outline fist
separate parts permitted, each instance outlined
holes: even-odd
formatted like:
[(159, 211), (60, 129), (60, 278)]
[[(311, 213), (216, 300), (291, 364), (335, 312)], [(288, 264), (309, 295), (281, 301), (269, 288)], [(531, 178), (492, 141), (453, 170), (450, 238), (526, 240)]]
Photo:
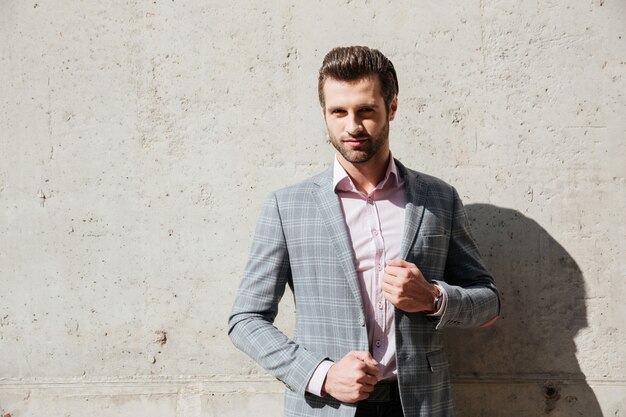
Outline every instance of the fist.
[(322, 390), (338, 400), (343, 402), (352, 403), (368, 398), (378, 380), (378, 370), (377, 363), (368, 352), (353, 351), (349, 353), (336, 363), (329, 368)]
[(382, 284), (382, 288), (384, 297), (395, 306), (404, 311), (409, 312), (416, 312), (421, 311), (428, 312), (432, 312), (435, 298), (439, 293), (439, 289), (435, 285), (428, 282), (415, 264), (400, 259), (396, 259), (387, 262)]

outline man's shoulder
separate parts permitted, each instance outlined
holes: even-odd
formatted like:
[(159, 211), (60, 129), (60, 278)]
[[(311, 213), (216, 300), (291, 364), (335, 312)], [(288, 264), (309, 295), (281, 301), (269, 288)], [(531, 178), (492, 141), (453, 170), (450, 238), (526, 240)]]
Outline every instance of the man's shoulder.
[(291, 199), (310, 194), (313, 191), (319, 189), (319, 188), (332, 183), (332, 168), (328, 168), (322, 172), (299, 182), (279, 189), (273, 192), (277, 199)]
[(396, 163), (401, 173), (410, 184), (421, 184), (426, 186), (431, 191), (437, 191), (441, 193), (449, 193), (454, 192), (454, 187), (440, 178), (418, 171), (408, 168), (396, 160)]

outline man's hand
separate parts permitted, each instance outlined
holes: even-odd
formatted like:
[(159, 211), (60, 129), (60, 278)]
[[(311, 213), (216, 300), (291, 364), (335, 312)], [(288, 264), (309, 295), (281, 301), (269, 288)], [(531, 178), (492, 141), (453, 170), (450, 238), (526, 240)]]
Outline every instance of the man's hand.
[(339, 361), (330, 367), (323, 385), (322, 390), (341, 402), (353, 403), (368, 398), (378, 380), (378, 372), (377, 363), (372, 357), (369, 352), (357, 351), (352, 351), (345, 356)]
[(439, 294), (439, 290), (435, 285), (427, 282), (420, 270), (412, 263), (399, 259), (395, 259), (387, 262), (382, 284), (383, 295), (387, 300), (400, 309), (407, 312), (417, 312), (419, 311), (432, 312), (435, 298)]

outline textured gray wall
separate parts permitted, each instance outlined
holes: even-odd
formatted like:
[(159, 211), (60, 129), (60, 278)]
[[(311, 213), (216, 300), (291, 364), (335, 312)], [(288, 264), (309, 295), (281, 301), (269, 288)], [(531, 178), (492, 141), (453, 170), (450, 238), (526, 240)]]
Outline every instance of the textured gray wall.
[[(626, 2), (621, 0), (447, 1), (242, 2), (169, 0), (112, 2), (3, 0), (0, 11), (0, 416), (279, 416), (282, 386), (232, 347), (226, 335), (226, 323), (262, 201), (268, 192), (321, 171), (332, 159), (316, 97), (316, 71), (325, 52), (336, 45), (365, 44), (379, 48), (393, 60), (400, 77), (400, 109), (391, 131), (392, 152), (408, 165), (455, 183), (464, 199), (483, 252), (504, 294), (503, 318), (488, 331), (448, 333), (459, 416), (626, 416), (625, 254), (626, 64)], [(290, 333), (292, 305), (286, 300), (279, 325)]]

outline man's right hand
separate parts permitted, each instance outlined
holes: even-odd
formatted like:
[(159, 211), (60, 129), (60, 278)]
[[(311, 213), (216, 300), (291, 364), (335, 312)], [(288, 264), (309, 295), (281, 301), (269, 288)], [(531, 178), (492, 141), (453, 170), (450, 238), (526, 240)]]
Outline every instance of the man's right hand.
[(378, 370), (377, 363), (372, 357), (369, 352), (357, 351), (352, 351), (345, 356), (339, 361), (330, 367), (328, 371), (323, 385), (322, 390), (341, 402), (354, 403), (361, 400), (367, 399), (370, 393), (374, 390), (374, 386), (378, 381)]

